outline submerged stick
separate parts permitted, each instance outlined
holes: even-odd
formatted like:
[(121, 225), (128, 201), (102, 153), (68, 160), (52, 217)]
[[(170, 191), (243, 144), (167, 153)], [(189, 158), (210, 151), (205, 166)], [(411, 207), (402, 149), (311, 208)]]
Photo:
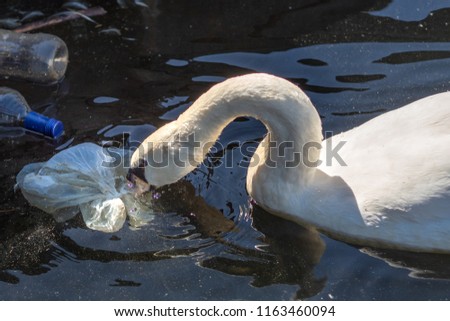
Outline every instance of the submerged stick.
[(77, 11), (68, 11), (63, 15), (58, 15), (52, 16), (46, 19), (30, 23), (14, 29), (15, 32), (20, 33), (31, 31), (58, 24), (64, 22), (80, 18), (81, 17), (91, 17), (96, 16), (103, 15), (108, 12), (101, 7), (95, 7)]

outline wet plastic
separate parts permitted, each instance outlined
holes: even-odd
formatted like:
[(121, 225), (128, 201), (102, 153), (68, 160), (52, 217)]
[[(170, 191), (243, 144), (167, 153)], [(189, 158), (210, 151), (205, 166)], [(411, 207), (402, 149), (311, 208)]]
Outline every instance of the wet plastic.
[[(140, 202), (135, 196), (135, 188), (126, 180), (124, 168), (117, 164), (117, 160), (111, 156), (106, 149), (91, 143), (83, 143), (60, 152), (44, 163), (35, 163), (27, 165), (20, 171), (16, 178), (17, 186), (30, 204), (48, 213), (52, 214), (57, 221), (64, 221), (71, 218), (80, 211), (88, 228), (105, 232), (114, 232), (120, 229), (128, 216), (130, 224), (134, 227), (142, 226), (153, 218), (153, 213), (148, 205)], [(113, 155), (119, 155), (123, 150), (116, 150)]]
[(28, 80), (29, 81), (48, 84), (60, 81), (64, 77), (68, 62), (68, 50), (66, 44), (59, 38), (53, 35), (41, 33), (31, 34), (21, 33), (0, 29), (0, 77)]
[(24, 97), (18, 91), (5, 87), (0, 87), (0, 136), (15, 136), (13, 135), (1, 135), (7, 133), (16, 132), (20, 134), (20, 130), (17, 128), (24, 128), (44, 135), (53, 138), (58, 138), (64, 133), (64, 127), (61, 121), (47, 117), (31, 110)]

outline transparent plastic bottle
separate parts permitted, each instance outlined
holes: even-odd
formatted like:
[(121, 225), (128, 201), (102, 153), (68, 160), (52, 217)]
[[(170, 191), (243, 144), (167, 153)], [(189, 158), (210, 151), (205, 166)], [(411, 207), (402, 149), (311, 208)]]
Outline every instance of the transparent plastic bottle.
[(5, 87), (0, 87), (0, 136), (15, 136), (13, 135), (4, 133), (20, 133), (20, 129), (25, 129), (42, 134), (55, 139), (61, 136), (65, 130), (61, 121), (47, 117), (31, 110), (28, 104), (22, 95), (15, 90)]
[(53, 35), (41, 33), (31, 34), (14, 32), (0, 29), (0, 76), (8, 78), (22, 79), (40, 83), (55, 83), (61, 80), (65, 73), (68, 62), (68, 50), (66, 44), (59, 38)]

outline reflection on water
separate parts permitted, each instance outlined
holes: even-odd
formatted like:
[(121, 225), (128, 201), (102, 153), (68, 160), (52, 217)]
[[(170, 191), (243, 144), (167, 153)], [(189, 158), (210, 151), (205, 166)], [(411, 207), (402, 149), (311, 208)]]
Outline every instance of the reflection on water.
[[(440, 43), (369, 43), (328, 44), (311, 46), (267, 53), (227, 53), (196, 57), (195, 61), (207, 63), (218, 63), (251, 70), (277, 74), (290, 79), (297, 80), (303, 88), (313, 93), (343, 93), (347, 91), (370, 91), (375, 92), (388, 89), (385, 85), (387, 80), (397, 86), (391, 90), (397, 90), (412, 86), (423, 87), (423, 80), (433, 75), (433, 82), (447, 83), (445, 76), (440, 71), (441, 66), (450, 64), (450, 43)], [(351, 93), (343, 95), (341, 104), (349, 104), (346, 99)], [(416, 62), (424, 62), (420, 64), (410, 65)], [(313, 64), (310, 60), (314, 57)], [(415, 75), (410, 75), (413, 70)]]
[[(319, 110), (325, 131), (338, 132), (350, 129), (382, 113), (424, 96), (449, 89), (450, 37), (446, 28), (450, 5), (445, 1), (365, 1), (271, 1), (232, 2), (200, 0), (187, 6), (183, 1), (147, 1), (144, 6), (122, 1), (105, 4), (100, 1), (82, 2), (87, 6), (103, 5), (109, 14), (96, 18), (102, 28), (82, 19), (46, 30), (63, 38), (72, 53), (66, 79), (58, 86), (46, 87), (0, 79), (0, 85), (15, 87), (22, 92), (34, 109), (63, 120), (67, 134), (58, 149), (88, 141), (118, 147), (133, 147), (157, 127), (175, 118), (212, 84), (234, 75), (256, 71), (273, 73), (292, 80), (305, 90)], [(257, 120), (241, 118), (228, 126), (204, 163), (184, 180), (160, 190), (161, 197), (155, 201), (158, 214), (150, 224), (137, 230), (126, 226), (117, 233), (109, 234), (88, 230), (79, 217), (63, 224), (54, 223), (51, 217), (28, 205), (21, 195), (13, 191), (14, 177), (25, 164), (46, 160), (54, 154), (55, 146), (37, 137), (27, 135), (1, 140), (0, 275), (0, 299), (162, 299), (175, 300), (198, 299), (386, 299), (448, 299), (449, 256), (411, 253), (354, 247), (322, 236), (315, 232), (275, 217), (250, 203), (245, 188), (246, 169), (239, 165), (246, 164), (254, 147), (267, 131)], [(50, 8), (45, 1), (24, 1), (19, 4), (0, 4), (0, 21), (19, 18), (26, 12), (36, 10), (48, 15), (62, 10), (63, 1), (55, 1)]]
[(326, 281), (326, 277), (319, 277), (314, 274), (314, 266), (319, 263), (325, 247), (324, 243), (317, 232), (308, 230), (284, 220), (276, 218), (257, 207), (253, 213), (253, 226), (265, 234), (261, 238), (262, 244), (252, 249), (243, 249), (230, 244), (230, 249), (225, 256), (217, 256), (200, 262), (202, 266), (219, 270), (228, 274), (248, 276), (252, 277), (251, 286), (262, 287), (277, 284), (291, 284), (299, 287), (292, 299), (305, 299), (317, 295), (322, 291)]
[(371, 11), (370, 14), (376, 16), (385, 17), (389, 17), (397, 20), (406, 21), (420, 21), (424, 19), (435, 11), (439, 9), (448, 8), (450, 5), (450, 1), (446, 0), (440, 1), (414, 1), (414, 5), (411, 5), (411, 1), (407, 0), (393, 0), (389, 5), (382, 9), (377, 11)]

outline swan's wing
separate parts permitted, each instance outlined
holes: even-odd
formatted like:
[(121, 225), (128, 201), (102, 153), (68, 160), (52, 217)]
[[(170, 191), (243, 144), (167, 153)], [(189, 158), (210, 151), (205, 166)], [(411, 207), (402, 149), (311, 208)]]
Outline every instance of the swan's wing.
[[(375, 224), (389, 216), (395, 220), (395, 213), (406, 213), (410, 219), (416, 219), (416, 215), (431, 215), (450, 217), (450, 93), (443, 93), (419, 100), (406, 106), (382, 115), (352, 130), (332, 137), (324, 141), (321, 157), (322, 162), (320, 169), (328, 175), (341, 177), (353, 191), (361, 213), (366, 223)], [(332, 150), (332, 146), (337, 146), (342, 145), (337, 153), (345, 164), (339, 164), (334, 158), (330, 164), (330, 156), (325, 152)], [(441, 199), (439, 207), (434, 199)]]

